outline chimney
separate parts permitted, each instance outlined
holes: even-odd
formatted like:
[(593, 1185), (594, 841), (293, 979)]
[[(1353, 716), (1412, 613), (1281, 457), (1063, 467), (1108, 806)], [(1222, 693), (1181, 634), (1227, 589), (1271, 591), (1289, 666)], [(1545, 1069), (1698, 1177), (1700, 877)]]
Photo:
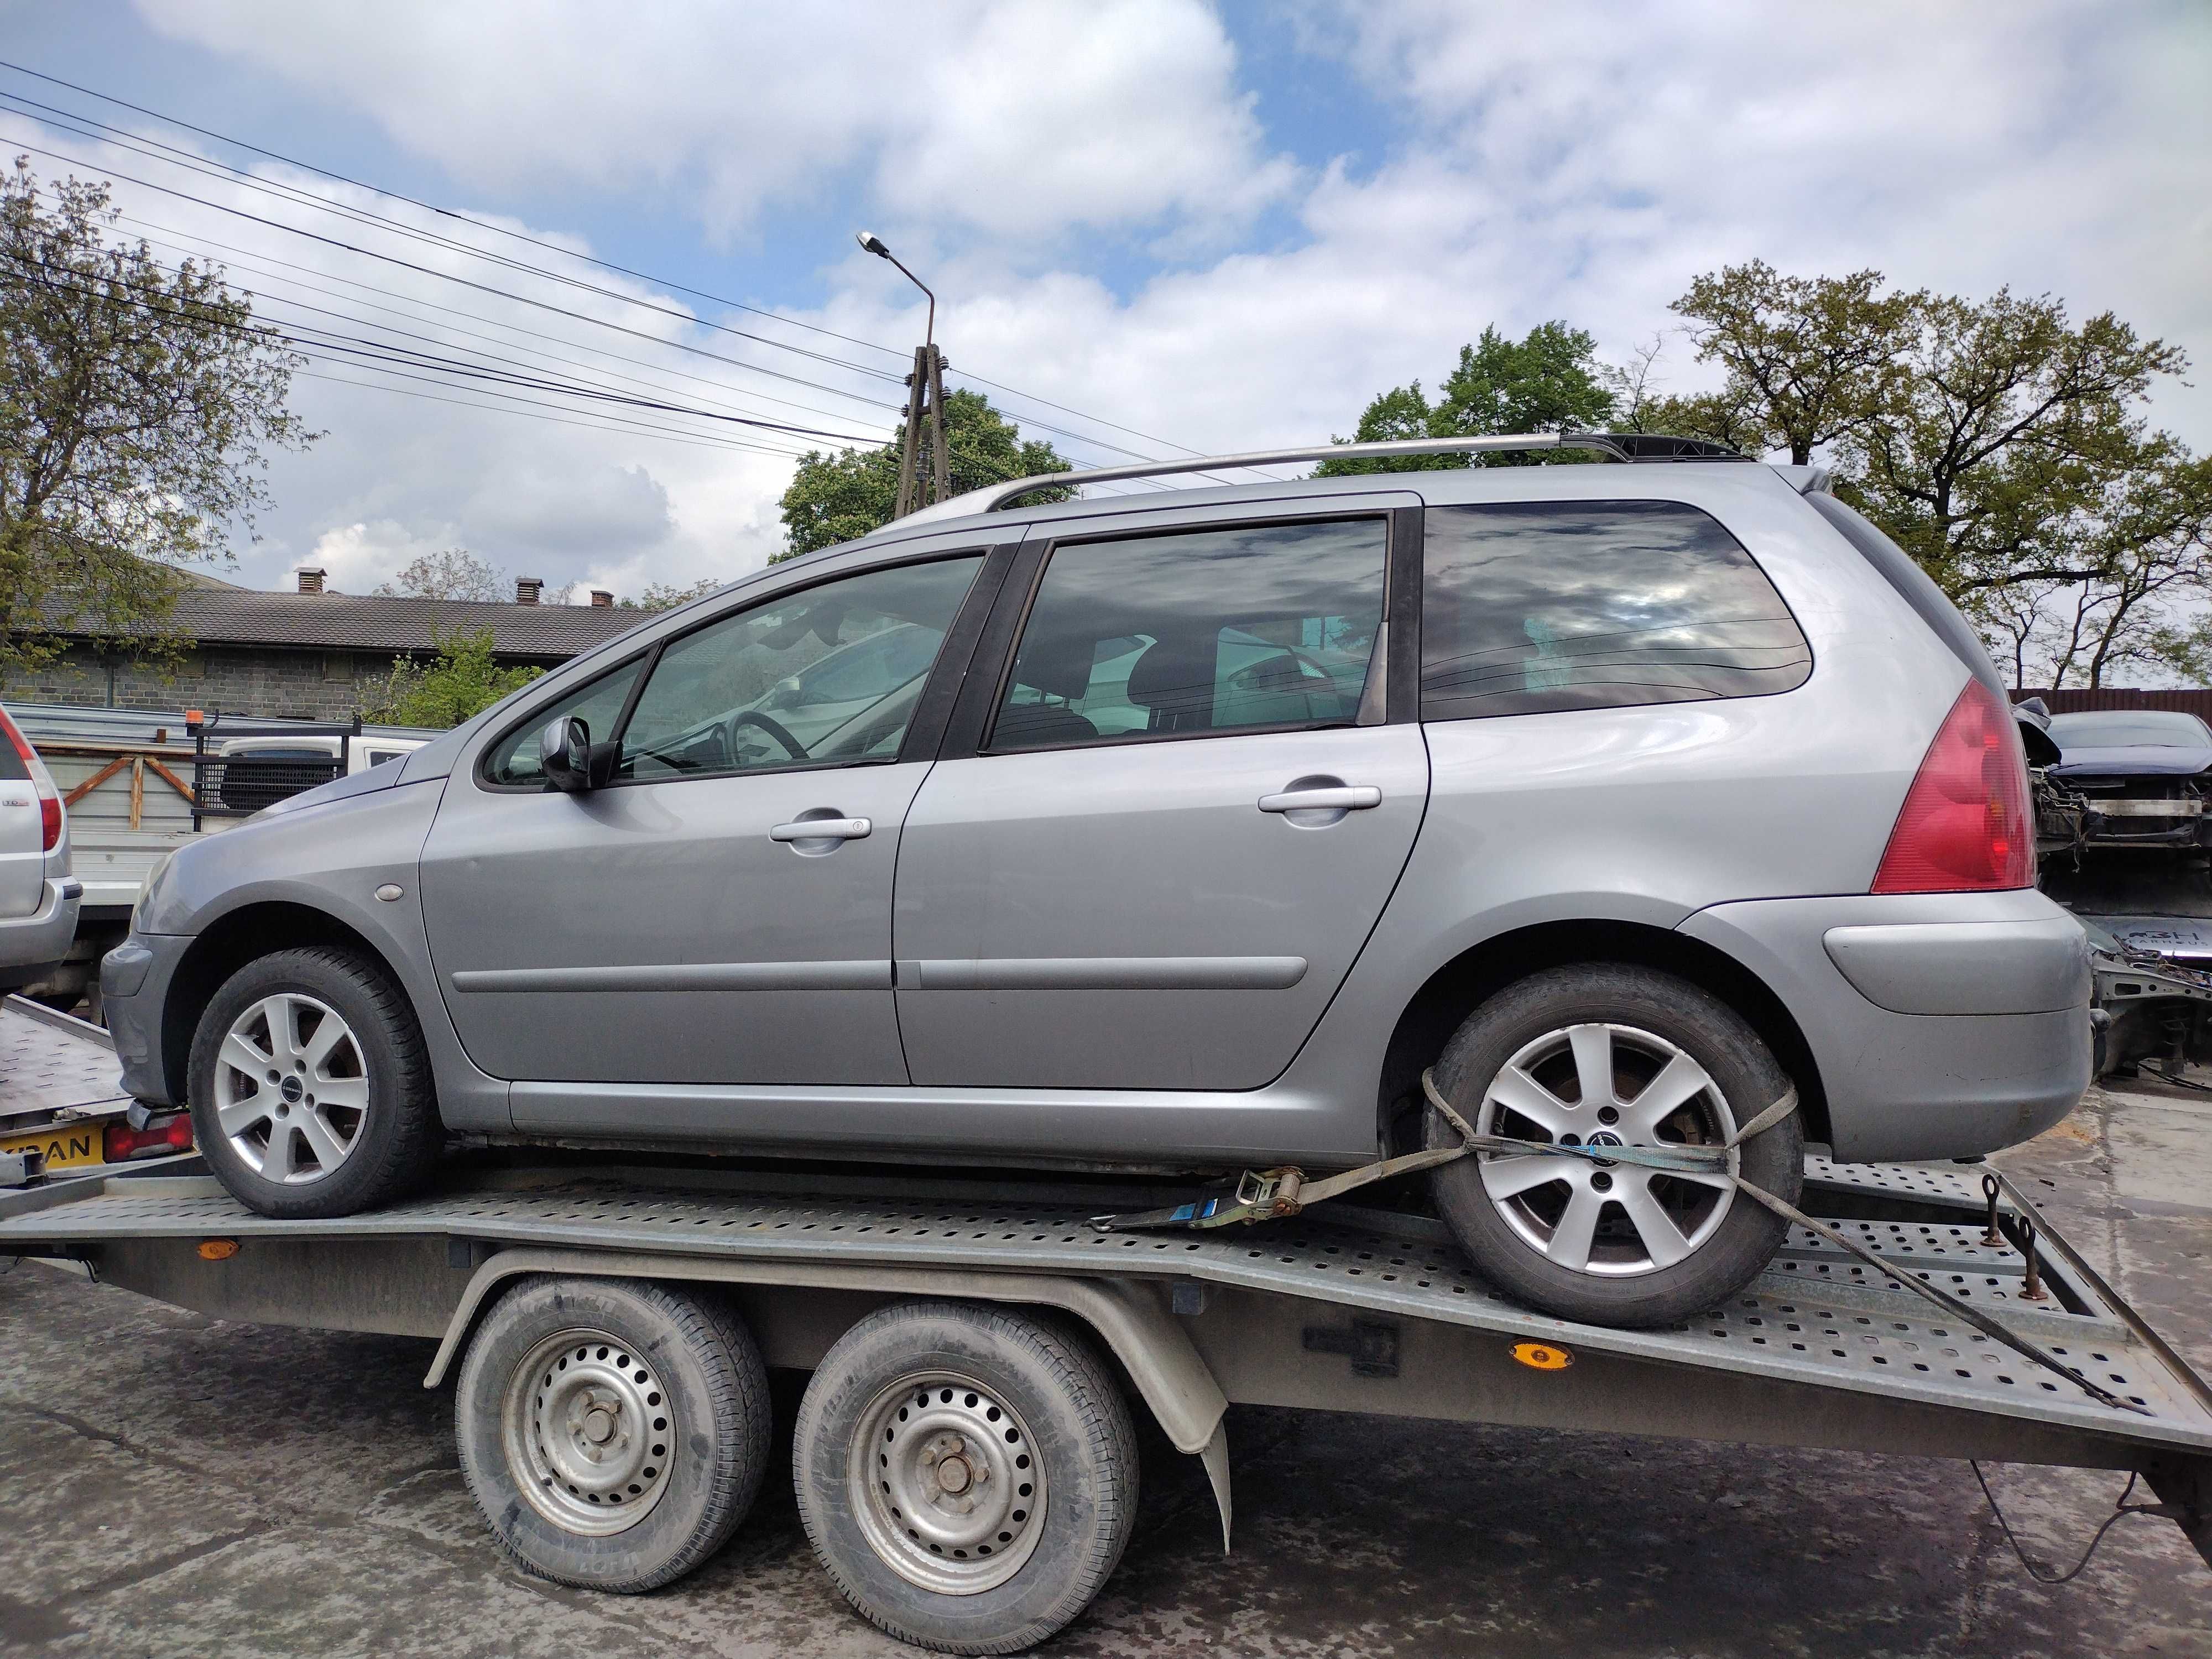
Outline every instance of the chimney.
[(539, 604), (543, 582), (541, 579), (532, 577), (519, 577), (516, 583), (516, 604), (533, 605)]
[(325, 570), (321, 568), (301, 568), (297, 572), (299, 592), (302, 594), (319, 594), (324, 591)]
[(611, 608), (614, 602), (614, 597), (611, 591), (594, 589), (590, 592), (590, 604), (592, 608)]

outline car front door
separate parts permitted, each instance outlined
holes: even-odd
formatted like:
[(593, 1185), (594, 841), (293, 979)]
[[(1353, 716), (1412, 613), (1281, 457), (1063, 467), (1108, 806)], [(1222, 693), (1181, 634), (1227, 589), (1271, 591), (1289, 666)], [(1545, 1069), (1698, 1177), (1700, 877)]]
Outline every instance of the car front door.
[(902, 837), (894, 935), (901, 1029), (915, 1084), (930, 1085), (1253, 1090), (1280, 1074), (1317, 1022), (1376, 921), (1408, 856), (1425, 809), (1429, 769), (1412, 699), (1419, 514), (1406, 496), (1380, 495), (1319, 505), (1268, 503), (1280, 520), (1118, 517), (1054, 525), (1050, 542), (1032, 541), (1004, 590), (943, 757), (918, 793)]
[[(929, 763), (905, 753), (948, 631), (963, 658), (974, 638), (953, 625), (986, 561), (974, 552), (881, 567), (775, 595), (675, 635), (565, 698), (535, 708), (488, 748), (470, 775), (453, 777), (423, 851), (422, 882), (434, 961), (449, 1010), (472, 1060), (494, 1076), (525, 1082), (713, 1084), (903, 1084), (907, 1079), (893, 1010), (890, 935), (891, 884), (901, 823)], [(538, 765), (538, 732), (562, 713), (583, 718), (593, 739), (619, 745), (613, 778), (582, 794), (552, 792)], [(838, 718), (824, 726), (805, 695), (809, 670), (838, 657)], [(899, 650), (870, 651), (866, 642), (897, 630)]]

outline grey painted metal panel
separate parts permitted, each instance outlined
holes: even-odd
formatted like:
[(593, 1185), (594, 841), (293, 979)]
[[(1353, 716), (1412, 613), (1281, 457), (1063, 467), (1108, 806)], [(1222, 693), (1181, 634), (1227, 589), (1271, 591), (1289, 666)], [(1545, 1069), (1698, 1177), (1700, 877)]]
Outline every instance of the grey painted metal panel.
[(1149, 1090), (629, 1084), (527, 1081), (513, 1085), (514, 1128), (585, 1143), (646, 1142), (707, 1150), (811, 1151), (830, 1156), (878, 1162), (892, 1146), (901, 1158), (1047, 1165), (1077, 1163), (1176, 1170), (1238, 1167), (1297, 1158), (1313, 1167), (1347, 1165), (1367, 1155), (1365, 1144), (1344, 1145), (1346, 1111), (1340, 1098), (1276, 1087), (1251, 1092)]
[(1725, 951), (1771, 988), (1794, 1015), (1819, 1066), (1828, 1098), (1835, 1152), (1845, 1159), (1962, 1158), (2028, 1139), (2065, 1116), (2090, 1082), (2091, 1049), (2086, 994), (2081, 1006), (2043, 1013), (1959, 1016), (1897, 1013), (1876, 1006), (1850, 984), (1820, 943), (1832, 929), (1842, 927), (2019, 921), (2065, 916), (2039, 892), (1787, 898), (1717, 905), (1684, 921), (1680, 931)]
[[(1387, 902), (1423, 817), (1428, 758), (1417, 726), (1401, 725), (987, 755), (939, 763), (917, 797), (902, 839), (894, 945), (902, 961), (975, 963), (975, 989), (900, 988), (900, 1023), (915, 1083), (939, 1086), (1254, 1090), (1281, 1073), (1320, 1018)], [(1380, 788), (1382, 802), (1316, 829), (1259, 809), (1261, 798), (1316, 775)], [(1120, 962), (1184, 957), (1275, 958), (1281, 968), (1176, 988), (1120, 988)], [(1037, 958), (1105, 963), (1081, 985), (1011, 986), (998, 963)], [(1205, 1132), (1218, 1141), (1245, 1145), (1253, 1137), (1223, 1122)]]
[[(492, 791), (457, 777), (423, 854), (433, 950), (454, 1020), (475, 1060), (488, 1073), (518, 1080), (651, 1083), (902, 1085), (907, 1079), (890, 991), (890, 902), (900, 823), (928, 767), (908, 763), (623, 785), (580, 796)], [(774, 827), (819, 811), (871, 818), (883, 832), (842, 842), (820, 857), (772, 838)], [(611, 1099), (608, 1130), (623, 1126), (623, 1103)], [(540, 1000), (547, 988), (593, 993)]]
[[(463, 1131), (507, 1128), (506, 1084), (475, 1066), (462, 1047), (431, 972), (419, 875), (421, 851), (446, 786), (442, 778), (411, 785), (403, 777), (401, 785), (354, 799), (305, 808), (191, 841), (155, 872), (135, 923), (143, 940), (156, 951), (156, 962), (130, 1008), (106, 1008), (137, 1088), (136, 1044), (156, 1042), (163, 1000), (188, 947), (173, 942), (204, 933), (223, 918), (262, 903), (293, 903), (333, 918), (365, 939), (391, 968), (419, 1018), (437, 1079), (441, 1113), (448, 1127)], [(183, 1098), (184, 1079), (169, 1077), (164, 1091), (171, 1102)], [(385, 885), (400, 889), (400, 898), (386, 902), (374, 896)], [(160, 1051), (155, 1046), (143, 1062), (151, 1067)], [(126, 1021), (136, 1036), (125, 1041)]]
[(2017, 1014), (2079, 1009), (2088, 1000), (2091, 982), (2086, 936), (2073, 917), (2063, 914), (2033, 920), (1977, 922), (1892, 923), (1834, 927), (1823, 934), (1824, 947), (1847, 979), (1869, 1000), (1892, 1012), (1927, 1015)]

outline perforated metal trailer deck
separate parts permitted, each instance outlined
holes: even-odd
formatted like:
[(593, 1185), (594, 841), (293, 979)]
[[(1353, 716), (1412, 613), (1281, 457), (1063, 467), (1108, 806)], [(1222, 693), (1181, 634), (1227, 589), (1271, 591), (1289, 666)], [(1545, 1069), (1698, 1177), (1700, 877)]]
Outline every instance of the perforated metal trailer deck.
[[(729, 1286), (770, 1364), (811, 1369), (857, 1318), (885, 1302), (917, 1296), (1063, 1309), (1085, 1322), (1115, 1355), (1176, 1446), (1206, 1458), (1228, 1523), (1227, 1402), (2140, 1471), (2212, 1562), (2212, 1391), (2044, 1224), (2035, 1246), (2045, 1301), (2028, 1301), (2015, 1203), (2003, 1202), (2007, 1243), (1991, 1246), (1976, 1176), (1943, 1168), (1808, 1165), (1807, 1211), (1854, 1230), (1893, 1267), (1887, 1278), (1802, 1230), (1753, 1288), (1707, 1316), (1668, 1331), (1632, 1332), (1576, 1325), (1527, 1311), (1492, 1290), (1468, 1267), (1436, 1222), (1343, 1205), (1291, 1220), (1204, 1234), (1100, 1234), (1087, 1224), (1097, 1196), (1062, 1182), (1009, 1200), (994, 1183), (656, 1169), (583, 1179), (573, 1170), (512, 1168), (421, 1201), (349, 1220), (282, 1223), (252, 1215), (204, 1175), (108, 1173), (0, 1196), (0, 1252), (81, 1260), (106, 1280), (219, 1317), (443, 1338), (425, 1385), (441, 1382), (484, 1307), (519, 1275), (709, 1281)], [(1917, 1275), (1992, 1313), (2136, 1408), (2104, 1406), (1903, 1287)]]

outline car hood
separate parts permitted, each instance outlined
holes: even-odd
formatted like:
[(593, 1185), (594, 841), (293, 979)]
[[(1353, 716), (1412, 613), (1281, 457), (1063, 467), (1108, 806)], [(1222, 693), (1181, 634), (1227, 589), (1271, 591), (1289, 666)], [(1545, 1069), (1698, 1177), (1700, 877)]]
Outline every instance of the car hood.
[(2212, 769), (2212, 747), (2181, 747), (2130, 745), (2110, 747), (2079, 747), (2064, 749), (2060, 763), (2048, 769), (2055, 775), (2191, 775)]
[(344, 776), (285, 798), (263, 809), (256, 817), (265, 818), (390, 788), (398, 783), (403, 768), (399, 762), (388, 762), (362, 772)]

